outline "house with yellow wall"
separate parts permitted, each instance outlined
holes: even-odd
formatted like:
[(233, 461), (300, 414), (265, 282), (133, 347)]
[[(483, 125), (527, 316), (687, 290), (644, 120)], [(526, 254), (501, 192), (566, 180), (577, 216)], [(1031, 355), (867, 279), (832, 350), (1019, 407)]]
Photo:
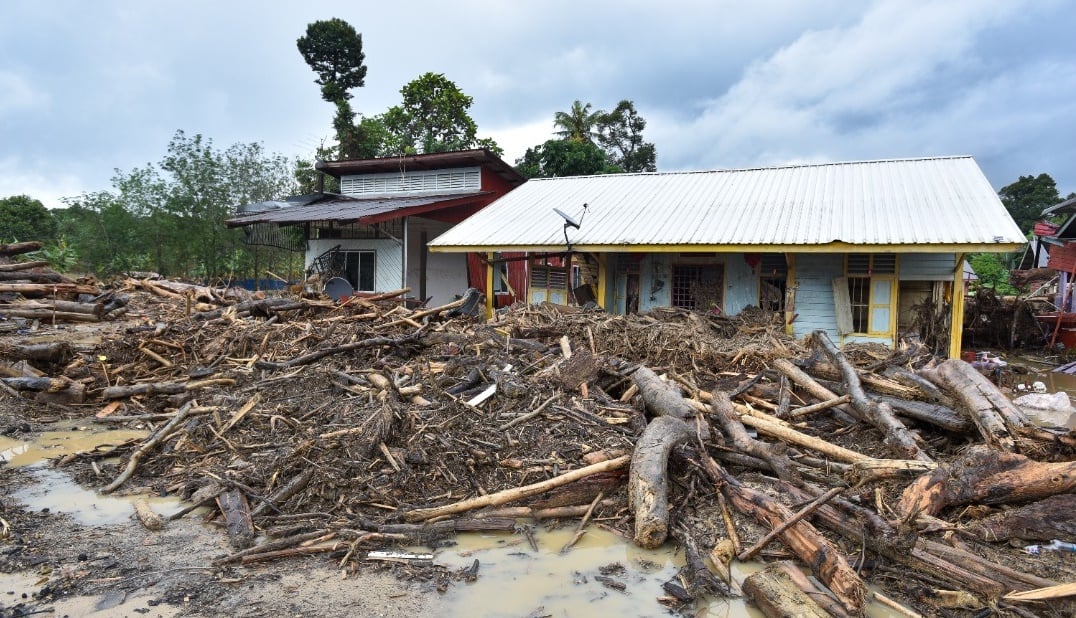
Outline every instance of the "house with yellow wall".
[(895, 346), (902, 335), (915, 333), (925, 305), (946, 327), (939, 352), (959, 356), (963, 315), (963, 257), (972, 252), (1010, 252), (1021, 248), (1026, 240), (974, 160), (964, 156), (793, 165), (767, 168), (603, 175), (529, 180), (428, 243), (433, 253), (485, 253), (489, 270), (487, 300), (491, 309), (508, 278), (506, 264), (524, 261), (526, 290), (510, 290), (516, 298), (567, 304), (593, 302), (608, 312), (622, 314), (669, 306), (732, 316), (753, 305), (774, 311), (797, 338), (820, 328), (838, 342), (875, 342)]

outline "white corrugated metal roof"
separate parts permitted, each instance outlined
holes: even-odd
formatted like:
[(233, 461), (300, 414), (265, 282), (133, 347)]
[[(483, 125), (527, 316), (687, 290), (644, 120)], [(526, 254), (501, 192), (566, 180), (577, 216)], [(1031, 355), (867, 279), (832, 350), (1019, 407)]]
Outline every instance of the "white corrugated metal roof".
[(972, 157), (942, 157), (789, 166), (785, 167), (698, 172), (621, 174), (530, 180), (429, 243), (437, 251), (564, 248), (564, 220), (552, 210), (555, 206), (578, 220), (588, 204), (580, 229), (567, 229), (568, 236), (576, 250), (619, 250), (632, 246), (698, 246), (700, 250), (713, 251), (722, 247), (820, 245), (832, 243), (872, 246), (884, 245), (953, 246), (1022, 244), (1026, 240)]

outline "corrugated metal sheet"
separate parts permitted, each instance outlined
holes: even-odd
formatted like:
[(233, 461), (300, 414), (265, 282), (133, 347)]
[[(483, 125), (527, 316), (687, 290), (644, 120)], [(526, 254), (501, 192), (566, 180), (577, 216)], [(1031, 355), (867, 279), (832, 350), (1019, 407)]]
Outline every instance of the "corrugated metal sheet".
[(631, 245), (820, 245), (835, 242), (863, 245), (983, 244), (1022, 243), (1026, 241), (972, 157), (946, 157), (789, 166), (785, 167), (701, 172), (626, 174), (530, 180), (433, 241), (430, 246), (450, 251), (454, 247), (564, 247), (563, 219), (551, 210), (556, 207), (578, 219), (588, 204), (581, 228), (566, 230), (573, 246), (595, 248)]
[[(233, 227), (262, 223), (286, 224), (310, 221), (356, 221), (365, 217), (372, 217), (410, 208), (430, 205), (445, 201), (454, 201), (486, 195), (482, 191), (469, 193), (457, 193), (450, 195), (433, 195), (398, 197), (386, 197), (362, 199), (327, 193), (325, 198), (312, 203), (296, 205), (286, 202), (264, 202), (248, 207), (256, 211), (229, 219), (227, 225)], [(262, 211), (256, 207), (266, 207)]]

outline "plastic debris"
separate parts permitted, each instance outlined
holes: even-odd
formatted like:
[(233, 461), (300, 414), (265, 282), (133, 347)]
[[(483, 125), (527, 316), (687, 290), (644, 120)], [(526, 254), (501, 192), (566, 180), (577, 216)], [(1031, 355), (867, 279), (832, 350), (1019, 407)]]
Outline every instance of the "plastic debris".
[(1044, 551), (1053, 551), (1076, 552), (1076, 543), (1065, 542), (1055, 539), (1048, 545), (1029, 545), (1024, 548), (1025, 552), (1032, 555), (1038, 555)]

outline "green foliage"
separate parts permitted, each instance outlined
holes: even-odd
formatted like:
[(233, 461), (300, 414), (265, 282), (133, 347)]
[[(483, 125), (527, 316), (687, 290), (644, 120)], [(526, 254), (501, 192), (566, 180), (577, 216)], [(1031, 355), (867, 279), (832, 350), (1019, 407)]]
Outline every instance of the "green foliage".
[(66, 237), (62, 235), (57, 238), (55, 242), (44, 246), (41, 250), (30, 253), (25, 256), (27, 261), (34, 260), (45, 260), (49, 262), (51, 268), (61, 273), (70, 271), (78, 262), (77, 252), (67, 241)]
[(539, 146), (528, 149), (522, 158), (516, 161), (516, 169), (527, 178), (572, 176), (613, 173), (618, 173), (623, 170), (608, 162), (605, 153), (596, 145), (590, 142), (559, 139), (552, 139)]
[(592, 107), (590, 103), (583, 104), (580, 100), (575, 100), (569, 112), (556, 112), (554, 116), (554, 127), (557, 129), (554, 133), (563, 139), (575, 142), (594, 142), (597, 136), (596, 129), (599, 121), (604, 114), (601, 110), (591, 111)]
[(994, 289), (1000, 295), (1014, 295), (1019, 292), (1010, 282), (1010, 263), (1012, 256), (1008, 254), (988, 253), (970, 254), (967, 258), (979, 279), (975, 285)]
[(367, 69), (364, 63), (364, 55), (361, 35), (347, 22), (337, 18), (310, 23), (307, 27), (306, 34), (297, 40), (297, 47), (307, 64), (317, 73), (318, 77), (315, 82), (322, 86), (322, 95), (324, 100), (331, 103), (346, 101), (352, 97), (348, 90), (364, 86)]
[[(443, 75), (428, 72), (404, 86), (401, 90), (403, 101), (378, 118), (387, 133), (381, 134), (371, 133), (370, 138), (382, 137), (381, 155), (447, 152), (470, 149), (478, 146), (477, 126), (468, 111), (473, 103), (473, 98), (463, 93), (456, 84)], [(500, 150), (492, 140), (486, 139), (482, 143)]]
[(51, 212), (38, 200), (25, 195), (19, 195), (0, 199), (0, 242), (31, 241), (38, 241), (46, 243), (55, 239), (57, 231), (57, 224)]
[(656, 150), (654, 144), (643, 141), (642, 133), (647, 123), (637, 112), (631, 100), (621, 100), (613, 111), (601, 114), (596, 123), (597, 142), (605, 151), (609, 161), (626, 172), (649, 172), (656, 171)]
[(1062, 201), (1058, 192), (1054, 179), (1046, 173), (1042, 173), (1037, 176), (1022, 176), (1015, 182), (1002, 188), (999, 192), (999, 197), (1021, 230), (1026, 234), (1031, 231), (1036, 221), (1042, 219), (1042, 211)]
[(631, 100), (621, 100), (612, 112), (592, 111), (592, 104), (575, 100), (569, 112), (556, 112), (554, 119), (555, 134), (562, 139), (551, 140), (527, 150), (523, 157), (516, 161), (516, 169), (528, 178), (650, 171), (656, 171), (656, 150), (653, 144), (643, 141), (642, 133), (647, 123), (638, 113)]
[(355, 114), (349, 102), (352, 97), (349, 90), (363, 86), (367, 68), (364, 64), (365, 57), (362, 48), (362, 37), (349, 23), (337, 18), (309, 23), (305, 35), (297, 40), (297, 46), (305, 61), (319, 75), (315, 82), (321, 85), (322, 99), (335, 105), (336, 109), (333, 124), (337, 139), (339, 156), (343, 158), (359, 157), (363, 142), (362, 136), (355, 124)]
[(170, 142), (166, 156), (160, 162), (126, 172), (117, 171), (113, 179), (114, 191), (88, 194), (68, 202), (71, 206), (58, 214), (61, 230), (85, 267), (101, 276), (129, 270), (154, 270), (166, 276), (197, 277), (206, 280), (222, 280), (235, 270), (235, 255), (250, 256), (252, 249), (243, 244), (242, 231), (225, 228), (224, 222), (239, 204), (283, 198), (296, 192), (295, 167), (285, 156), (266, 154), (261, 144), (237, 144), (223, 151), (214, 148), (211, 141), (199, 135), (189, 137), (179, 130)]

